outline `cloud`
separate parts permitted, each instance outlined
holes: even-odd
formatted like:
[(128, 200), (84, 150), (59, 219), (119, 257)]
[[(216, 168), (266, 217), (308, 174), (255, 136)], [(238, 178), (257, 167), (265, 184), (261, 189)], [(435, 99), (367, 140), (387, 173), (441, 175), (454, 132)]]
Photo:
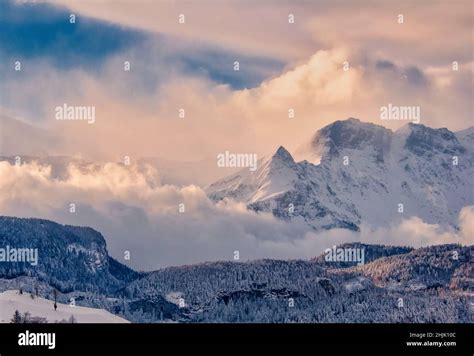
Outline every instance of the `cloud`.
[[(269, 214), (259, 214), (247, 210), (244, 205), (228, 200), (215, 204), (208, 199), (201, 188), (194, 186), (179, 187), (160, 184), (159, 173), (149, 166), (125, 166), (117, 164), (98, 164), (67, 165), (62, 175), (55, 174), (52, 165), (35, 162), (14, 166), (6, 162), (0, 162), (0, 208), (3, 214), (24, 217), (38, 217), (51, 219), (63, 223), (92, 227), (100, 231), (106, 239), (110, 253), (120, 261), (139, 269), (150, 270), (165, 266), (220, 260), (233, 260), (234, 251), (239, 251), (241, 260), (261, 258), (309, 258), (322, 254), (326, 248), (340, 243), (357, 241), (371, 243), (418, 246), (455, 242), (473, 245), (472, 223), (474, 215), (474, 207), (466, 207), (460, 213), (460, 231), (441, 226), (428, 224), (415, 217), (403, 221), (398, 225), (379, 227), (363, 225), (360, 233), (354, 233), (347, 230), (314, 231), (297, 221), (289, 223), (278, 220)], [(123, 259), (125, 251), (130, 251), (131, 257), (130, 262)], [(70, 213), (70, 203), (76, 204), (75, 213)], [(179, 212), (180, 204), (184, 204), (184, 212)]]
[[(419, 105), (421, 109), (421, 123), (429, 126), (462, 129), (471, 124), (472, 106), (469, 96), (469, 76), (451, 70), (443, 73), (444, 82), (440, 84), (438, 72), (406, 68), (394, 62), (388, 67), (380, 68), (380, 59), (361, 63), (351, 62), (349, 71), (344, 71), (342, 63), (352, 55), (349, 49), (338, 48), (328, 51), (319, 51), (306, 61), (267, 80), (256, 88), (236, 90), (198, 75), (192, 76), (168, 70), (168, 66), (156, 66), (144, 72), (123, 72), (120, 57), (112, 57), (99, 77), (80, 71), (56, 71), (45, 65), (18, 80), (8, 83), (9, 103), (29, 104), (43, 119), (43, 127), (48, 128), (47, 139), (43, 139), (43, 149), (39, 152), (35, 147), (41, 147), (41, 137), (37, 139), (28, 131), (5, 132), (9, 126), (4, 124), (3, 137), (10, 137), (0, 145), (1, 155), (41, 154), (81, 156), (88, 160), (121, 161), (128, 155), (134, 162), (143, 157), (161, 157), (173, 161), (206, 161), (210, 166), (218, 154), (227, 151), (256, 153), (259, 157), (273, 153), (281, 144), (292, 152), (320, 128), (338, 119), (358, 117), (365, 121), (388, 125), (394, 130), (405, 123), (379, 120), (380, 107), (391, 103), (395, 105)], [(79, 121), (56, 121), (54, 115), (54, 108), (63, 104), (95, 106), (96, 120), (92, 125)], [(183, 171), (179, 181), (191, 181), (185, 176), (191, 174), (196, 178), (193, 182), (211, 183), (205, 170), (190, 172)], [(178, 119), (178, 110), (185, 109), (185, 119)], [(288, 119), (288, 109), (294, 109), (295, 118)], [(141, 64), (149, 57), (143, 51)], [(412, 76), (414, 72), (415, 80), (406, 79)], [(25, 102), (24, 97), (33, 98)], [(39, 82), (47, 84), (38, 87)]]
[[(65, 9), (41, 3), (16, 2), (9, 0), (5, 0), (0, 3), (0, 60), (8, 61), (10, 65), (17, 60), (21, 60), (27, 63), (31, 60), (46, 57), (51, 64), (60, 69), (83, 68), (90, 70), (96, 69), (108, 56), (142, 43), (148, 37), (143, 32), (116, 24), (109, 23), (90, 18), (82, 18), (72, 25), (69, 21), (69, 12)], [(4, 71), (5, 75), (10, 72)]]
[[(444, 226), (437, 224), (428, 224), (418, 217), (414, 216), (404, 220), (399, 223), (386, 227), (381, 227), (375, 228), (364, 224), (361, 229), (361, 241), (366, 243), (375, 244), (383, 244), (387, 245), (419, 247), (451, 243), (456, 243), (464, 245), (474, 245), (474, 236), (468, 225), (464, 221), (460, 226), (459, 232), (449, 226)], [(474, 218), (472, 206), (468, 206), (461, 210), (460, 216), (468, 214), (470, 219)]]
[[(350, 62), (348, 71), (343, 71), (343, 63), (354, 55), (347, 47), (315, 52), (308, 60), (264, 81), (256, 88), (236, 90), (227, 85), (218, 84), (204, 75), (190, 73), (169, 67), (165, 58), (156, 57), (163, 65), (150, 67), (146, 64), (154, 50), (143, 49), (136, 64), (148, 69), (129, 72), (123, 72), (121, 59), (125, 57), (134, 58), (137, 53), (112, 57), (99, 76), (79, 71), (58, 72), (44, 64), (17, 80), (9, 82), (6, 100), (10, 105), (25, 105), (24, 96), (33, 98), (28, 104), (34, 113), (43, 117), (43, 124), (63, 142), (63, 146), (51, 148), (50, 155), (81, 155), (89, 159), (121, 160), (126, 155), (136, 159), (143, 157), (165, 157), (170, 160), (190, 161), (213, 160), (218, 154), (227, 150), (239, 152), (254, 152), (260, 155), (268, 154), (281, 145), (293, 150), (320, 128), (338, 119), (357, 117), (365, 121), (386, 125), (395, 130), (405, 122), (379, 120), (380, 107), (389, 104), (407, 106), (421, 106), (421, 124), (436, 127), (448, 127), (452, 130), (458, 130), (470, 125), (472, 116), (469, 81), (473, 71), (467, 66), (460, 68), (464, 73), (447, 70), (440, 75), (436, 70), (423, 71), (416, 67), (404, 67), (396, 63), (378, 59)], [(63, 104), (92, 106), (96, 107), (96, 123), (88, 126), (83, 122), (57, 121), (54, 117), (54, 108)], [(185, 110), (185, 119), (178, 119), (179, 109)], [(294, 110), (295, 118), (289, 120), (288, 109)], [(37, 82), (48, 83), (37, 87)]]
[[(379, 56), (404, 65), (412, 64), (423, 68), (428, 65), (441, 66), (449, 65), (454, 59), (462, 63), (470, 62), (472, 58), (470, 46), (471, 31), (473, 16), (470, 6), (469, 1), (428, 3), (424, 2), (413, 3), (383, 2), (376, 3), (368, 1), (349, 4), (345, 3), (326, 3), (322, 11), (314, 11), (314, 15), (309, 18), (306, 24), (307, 31), (311, 33), (326, 46), (349, 45), (360, 52)], [(399, 16), (403, 16), (403, 23), (399, 23)], [(444, 48), (441, 53), (438, 48)]]
[[(80, 66), (60, 70), (46, 55), (27, 61), (22, 72), (9, 70), (5, 80), (0, 83), (1, 105), (28, 121), (40, 124), (55, 139), (45, 140), (43, 151), (53, 155), (81, 156), (91, 160), (121, 161), (125, 155), (137, 160), (141, 157), (164, 157), (172, 161), (214, 161), (217, 154), (227, 151), (256, 153), (260, 156), (271, 153), (281, 144), (292, 151), (322, 127), (336, 120), (355, 117), (396, 129), (405, 122), (379, 120), (380, 107), (389, 104), (404, 106), (421, 106), (421, 124), (458, 130), (472, 125), (473, 63), (470, 48), (470, 13), (458, 11), (463, 4), (444, 5), (439, 4), (397, 8), (393, 5), (364, 6), (367, 12), (359, 10), (360, 4), (312, 3), (260, 2), (245, 7), (238, 1), (210, 6), (185, 2), (90, 2), (54, 1), (62, 15), (72, 11), (101, 20), (93, 20), (126, 31), (149, 31), (145, 40), (107, 55), (93, 71)], [(54, 120), (54, 107), (65, 104), (95, 106), (97, 116), (95, 124)], [(29, 143), (28, 135), (16, 132), (1, 148), (0, 154), (39, 154)], [(176, 18), (183, 11), (186, 15), (186, 25), (181, 27)], [(288, 28), (288, 13), (295, 13), (296, 23)], [(133, 64), (130, 73), (122, 70), (125, 59)], [(406, 22), (401, 26), (395, 21), (401, 11)], [(240, 71), (233, 71), (233, 61), (240, 59)], [(459, 60), (459, 71), (454, 71), (451, 65), (454, 59)], [(185, 109), (185, 119), (178, 119), (179, 109)], [(288, 118), (288, 109), (294, 109), (295, 118)], [(426, 23), (425, 15), (438, 20)], [(349, 71), (342, 70), (345, 61), (349, 64)], [(439, 46), (446, 49), (440, 57)], [(14, 140), (13, 148), (6, 145)], [(75, 40), (66, 36), (66, 42)]]
[(474, 245), (474, 206), (467, 206), (460, 210), (459, 218), (460, 226), (460, 231), (459, 235), (461, 236), (462, 242), (467, 245)]
[[(315, 43), (303, 27), (303, 19), (308, 7), (297, 4), (289, 4), (284, 1), (276, 2), (263, 1), (250, 4), (234, 0), (223, 2), (216, 1), (206, 2), (173, 1), (143, 2), (138, 3), (132, 2), (89, 2), (70, 0), (57, 0), (50, 3), (62, 5), (82, 15), (94, 17), (99, 19), (169, 36), (178, 40), (189, 39), (202, 45), (218, 46), (229, 51), (246, 55), (267, 56), (279, 59), (299, 58), (303, 55), (309, 55), (314, 49)], [(290, 13), (296, 14), (298, 21), (291, 26), (288, 22), (288, 17)], [(178, 22), (180, 14), (185, 16), (185, 24)]]
[[(209, 43), (243, 53), (252, 53), (295, 61), (309, 56), (318, 50), (350, 45), (357, 50), (380, 55), (398, 62), (410, 61), (422, 67), (428, 64), (445, 65), (455, 60), (465, 63), (472, 60), (471, 31), (473, 16), (469, 1), (422, 3), (411, 3), (359, 1), (355, 3), (320, 0), (308, 2), (262, 1), (251, 3), (234, 0), (223, 2), (216, 1), (195, 3), (187, 1), (131, 2), (110, 3), (105, 1), (95, 2), (76, 0), (58, 0), (50, 2), (63, 6), (84, 15), (178, 38), (187, 38), (204, 43)], [(185, 24), (179, 24), (178, 17), (182, 13), (186, 18)], [(290, 24), (287, 17), (294, 14), (294, 23)], [(403, 24), (398, 23), (399, 15), (403, 15)]]

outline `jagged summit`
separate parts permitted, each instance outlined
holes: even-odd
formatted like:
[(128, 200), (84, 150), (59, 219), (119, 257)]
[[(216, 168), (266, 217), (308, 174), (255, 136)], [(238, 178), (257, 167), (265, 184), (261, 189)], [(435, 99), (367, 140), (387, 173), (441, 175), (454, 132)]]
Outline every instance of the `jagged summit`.
[[(281, 146), (269, 160), (262, 159), (256, 172), (241, 171), (208, 187), (207, 192), (212, 199), (218, 200), (227, 197), (246, 203), (250, 210), (270, 212), (283, 219), (303, 218), (311, 227), (318, 229), (328, 229), (339, 227), (357, 230), (362, 222), (377, 226), (386, 226), (405, 218), (416, 216), (429, 223), (457, 225), (459, 212), (462, 207), (474, 204), (474, 193), (470, 187), (471, 178), (474, 173), (474, 139), (471, 131), (465, 130), (459, 133), (454, 133), (445, 128), (436, 129), (419, 124), (408, 124), (394, 132), (382, 126), (350, 118), (326, 126), (319, 130), (312, 139), (295, 152), (297, 163), (288, 151)], [(397, 205), (404, 203), (404, 214), (397, 213)], [(293, 206), (293, 212), (289, 212), (289, 206)]]
[(295, 164), (295, 162), (291, 154), (282, 146), (280, 146), (275, 153), (271, 158), (271, 165), (273, 169), (278, 169), (279, 165), (283, 165), (290, 168), (294, 168)]
[(277, 158), (286, 161), (293, 161), (293, 159), (291, 155), (283, 146), (279, 146), (279, 147), (275, 153), (272, 157), (273, 158)]

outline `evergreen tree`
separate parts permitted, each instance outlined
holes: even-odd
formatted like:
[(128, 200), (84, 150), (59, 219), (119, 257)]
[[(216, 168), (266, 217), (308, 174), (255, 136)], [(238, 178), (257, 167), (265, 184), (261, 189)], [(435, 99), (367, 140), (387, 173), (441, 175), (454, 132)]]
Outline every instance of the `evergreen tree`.
[(17, 310), (16, 309), (13, 315), (13, 318), (11, 319), (11, 323), (13, 323), (17, 324), (22, 322), (22, 314)]

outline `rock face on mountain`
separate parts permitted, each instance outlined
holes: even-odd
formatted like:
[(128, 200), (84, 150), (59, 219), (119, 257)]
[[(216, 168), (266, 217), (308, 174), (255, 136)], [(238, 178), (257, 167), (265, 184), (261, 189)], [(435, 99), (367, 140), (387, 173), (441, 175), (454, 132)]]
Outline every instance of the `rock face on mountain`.
[(0, 247), (6, 252), (21, 251), (37, 251), (37, 262), (31, 260), (15, 261), (5, 259), (0, 264), (0, 278), (11, 279), (23, 276), (33, 277), (56, 288), (60, 291), (76, 290), (109, 293), (123, 287), (133, 279), (138, 278), (140, 274), (119, 263), (108, 255), (104, 238), (100, 233), (88, 227), (81, 227), (62, 225), (47, 220), (6, 217), (0, 217)]
[(212, 184), (206, 188), (209, 197), (214, 200), (229, 198), (246, 203), (249, 209), (259, 212), (269, 212), (281, 219), (302, 219), (314, 229), (348, 228), (357, 232), (362, 222), (374, 226), (385, 226), (405, 218), (416, 216), (428, 223), (457, 225), (459, 211), (465, 206), (474, 204), (474, 191), (470, 180), (474, 173), (474, 128), (455, 133), (445, 129), (434, 129), (421, 125), (411, 123), (394, 132), (384, 127), (352, 119), (337, 121), (319, 130), (309, 142), (302, 145), (295, 154), (303, 160), (296, 162), (287, 150), (281, 146), (272, 157), (259, 160), (257, 170), (252, 172), (245, 168), (233, 175)]

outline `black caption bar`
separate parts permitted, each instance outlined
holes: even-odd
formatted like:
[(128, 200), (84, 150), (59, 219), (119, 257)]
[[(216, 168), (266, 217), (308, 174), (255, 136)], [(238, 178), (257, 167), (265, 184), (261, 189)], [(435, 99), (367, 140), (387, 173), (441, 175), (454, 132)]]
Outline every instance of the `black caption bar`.
[(284, 344), (301, 345), (311, 344), (338, 349), (348, 349), (362, 351), (371, 351), (396, 350), (416, 354), (436, 354), (440, 353), (456, 355), (466, 351), (471, 355), (474, 349), (473, 339), (474, 331), (473, 324), (0, 324), (0, 356), (22, 354), (70, 354), (75, 351), (93, 354), (97, 351), (130, 350), (146, 352), (150, 347), (168, 344), (174, 345), (178, 348), (188, 345), (200, 346), (226, 344), (263, 344), (276, 346)]

